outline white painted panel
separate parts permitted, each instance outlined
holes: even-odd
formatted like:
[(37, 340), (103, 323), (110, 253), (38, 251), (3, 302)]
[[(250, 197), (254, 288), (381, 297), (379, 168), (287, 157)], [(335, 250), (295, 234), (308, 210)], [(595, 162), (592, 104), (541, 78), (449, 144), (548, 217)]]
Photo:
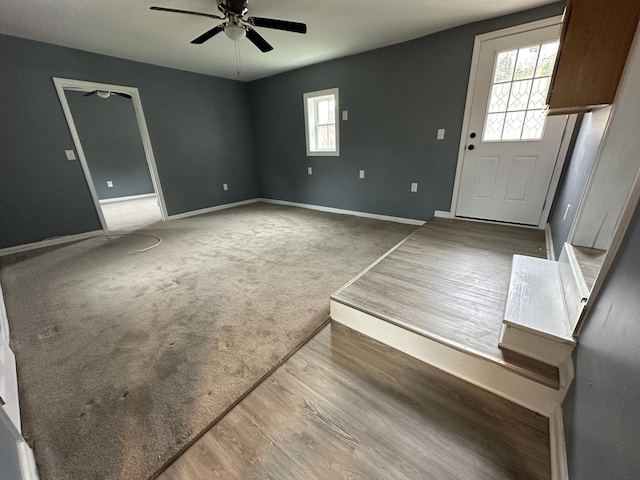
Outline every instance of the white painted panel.
[(505, 312), (504, 323), (540, 336), (573, 345), (575, 341), (568, 329), (568, 324), (559, 270), (557, 262), (549, 260), (519, 255), (514, 255)]
[(492, 198), (496, 177), (499, 157), (495, 156), (490, 157), (482, 157), (478, 158), (474, 184), (473, 197), (475, 199), (488, 199)]
[(592, 175), (579, 211), (576, 218), (574, 230), (569, 242), (573, 245), (608, 250), (632, 189), (636, 177), (640, 171), (640, 136), (639, 132), (640, 118), (640, 37), (637, 33), (635, 42), (629, 55), (625, 69), (617, 94), (606, 131), (600, 147)]
[(17, 374), (14, 354), (9, 347), (4, 341), (0, 341), (0, 395), (5, 403), (1, 408), (5, 411), (10, 420), (12, 421), (17, 431), (20, 432), (21, 428), (18, 394), (17, 381)]
[(542, 362), (559, 368), (566, 362), (574, 347), (570, 345), (552, 340), (546, 337), (535, 335), (526, 331), (517, 329), (509, 325), (504, 326), (499, 344), (499, 348), (505, 348)]
[(1, 284), (0, 285), (0, 341), (4, 340), (4, 342), (8, 345), (10, 341), (10, 335), (9, 328), (8, 319), (4, 302), (3, 298), (3, 294)]
[(573, 247), (569, 244), (565, 243), (559, 258), (558, 264), (563, 290), (567, 312), (568, 330), (574, 332), (583, 310), (589, 295), (589, 290), (583, 277), (577, 260), (573, 251)]
[(517, 156), (514, 157), (507, 187), (506, 200), (509, 201), (513, 201), (526, 202), (529, 189), (538, 157), (536, 156)]

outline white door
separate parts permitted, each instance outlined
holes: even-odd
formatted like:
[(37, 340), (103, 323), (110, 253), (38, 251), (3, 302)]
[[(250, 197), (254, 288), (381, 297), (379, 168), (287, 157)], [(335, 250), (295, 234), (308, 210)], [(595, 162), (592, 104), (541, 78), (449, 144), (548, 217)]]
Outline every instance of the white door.
[(557, 50), (560, 25), (555, 25), (483, 41), (480, 47), (461, 174), (455, 216), (538, 226), (556, 164), (568, 116), (544, 116), (543, 111)]

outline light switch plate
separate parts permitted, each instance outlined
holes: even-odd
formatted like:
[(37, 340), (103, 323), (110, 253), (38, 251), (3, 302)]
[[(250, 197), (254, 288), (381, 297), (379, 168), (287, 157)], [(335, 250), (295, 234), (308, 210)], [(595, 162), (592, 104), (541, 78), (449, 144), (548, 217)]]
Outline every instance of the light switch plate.
[(225, 183), (223, 185), (223, 190), (227, 191), (228, 189), (228, 185), (229, 184)]
[(110, 181), (105, 182), (107, 183), (107, 187), (112, 188), (113, 188), (113, 183), (114, 182)]
[(362, 179), (365, 177), (365, 170), (360, 170), (359, 173), (359, 178)]
[(347, 121), (348, 119), (348, 112), (349, 111), (346, 110), (342, 111), (342, 119), (343, 121)]
[(444, 139), (445, 137), (445, 129), (438, 129), (437, 132), (437, 139), (440, 140)]
[(308, 175), (312, 175), (312, 167), (308, 167)]
[(411, 192), (417, 192), (418, 188), (418, 183), (412, 183), (411, 186)]
[(76, 160), (76, 158), (74, 150), (65, 150), (65, 152), (67, 160)]

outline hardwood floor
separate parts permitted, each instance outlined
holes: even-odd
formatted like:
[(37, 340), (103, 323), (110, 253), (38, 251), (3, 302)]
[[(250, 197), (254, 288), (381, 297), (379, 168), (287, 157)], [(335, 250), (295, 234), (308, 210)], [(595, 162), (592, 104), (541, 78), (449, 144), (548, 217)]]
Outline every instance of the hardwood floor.
[(159, 476), (160, 480), (229, 479), (440, 479), (550, 479), (549, 429), (547, 419), (368, 338), (333, 321), (283, 364)]
[(558, 369), (519, 354), (499, 349), (498, 345), (504, 314), (513, 254), (518, 254), (544, 258), (546, 254), (544, 232), (540, 230), (468, 221), (434, 218), (418, 230), (402, 244), (361, 276), (330, 297), (339, 302), (417, 333), (504, 366), (553, 388), (559, 388)]

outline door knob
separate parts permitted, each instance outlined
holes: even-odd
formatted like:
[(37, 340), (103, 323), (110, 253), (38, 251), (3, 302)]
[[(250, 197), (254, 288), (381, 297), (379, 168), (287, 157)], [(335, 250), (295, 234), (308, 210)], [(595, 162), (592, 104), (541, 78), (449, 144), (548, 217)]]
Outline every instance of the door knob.
[(475, 132), (471, 132), (473, 133), (470, 133), (470, 138), (474, 138), (476, 137), (476, 133)]
[(472, 144), (468, 146), (469, 151), (470, 150), (472, 150), (476, 147)]

